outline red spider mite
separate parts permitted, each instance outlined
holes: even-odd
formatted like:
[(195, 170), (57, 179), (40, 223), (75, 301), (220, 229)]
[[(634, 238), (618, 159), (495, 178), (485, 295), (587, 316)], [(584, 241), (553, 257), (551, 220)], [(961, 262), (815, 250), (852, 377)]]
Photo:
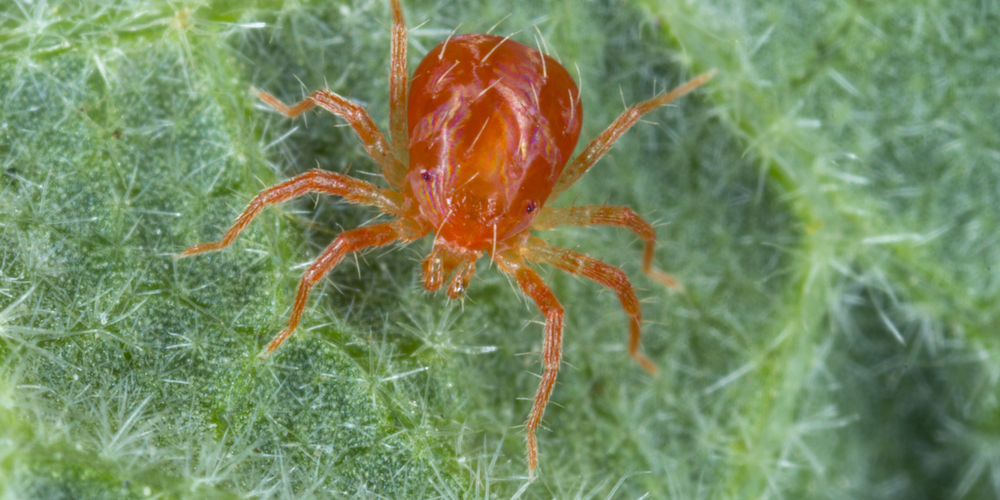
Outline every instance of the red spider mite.
[(390, 91), (390, 146), (364, 108), (332, 92), (320, 90), (290, 108), (268, 93), (259, 92), (259, 99), (290, 118), (317, 105), (349, 122), (391, 186), (389, 190), (345, 175), (314, 169), (261, 192), (253, 199), (221, 241), (196, 245), (184, 251), (182, 257), (225, 248), (266, 207), (313, 191), (341, 196), (348, 202), (373, 206), (394, 218), (390, 221), (350, 230), (339, 235), (310, 266), (301, 279), (288, 326), (275, 337), (260, 355), (267, 358), (297, 328), (311, 288), (349, 253), (398, 241), (409, 242), (434, 234), (432, 253), (421, 263), (424, 287), (435, 292), (447, 281), (447, 297), (461, 298), (483, 252), (513, 279), (544, 315), (543, 373), (526, 426), (529, 477), (533, 480), (537, 462), (536, 431), (553, 388), (562, 357), (563, 307), (529, 262), (550, 264), (562, 270), (584, 276), (614, 291), (629, 318), (629, 354), (647, 371), (655, 375), (655, 365), (639, 351), (641, 314), (639, 301), (624, 271), (586, 255), (549, 245), (530, 232), (560, 226), (612, 225), (626, 227), (645, 241), (642, 265), (644, 273), (666, 286), (680, 288), (674, 278), (651, 267), (656, 240), (654, 227), (629, 208), (613, 206), (548, 207), (545, 202), (573, 185), (641, 116), (697, 88), (712, 76), (706, 72), (672, 91), (629, 108), (567, 165), (580, 135), (583, 112), (577, 86), (562, 65), (540, 51), (508, 39), (481, 33), (451, 37), (428, 53), (414, 72), (407, 99), (406, 31), (399, 0), (391, 0), (392, 16)]

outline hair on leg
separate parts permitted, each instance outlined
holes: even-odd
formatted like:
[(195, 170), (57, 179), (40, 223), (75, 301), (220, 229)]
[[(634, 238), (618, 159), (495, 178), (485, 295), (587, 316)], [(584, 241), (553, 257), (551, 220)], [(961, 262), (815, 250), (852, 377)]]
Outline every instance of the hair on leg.
[(391, 214), (398, 214), (402, 202), (398, 194), (380, 188), (364, 181), (347, 176), (321, 170), (312, 170), (267, 189), (258, 194), (248, 205), (220, 241), (200, 244), (186, 249), (179, 257), (186, 257), (205, 252), (219, 250), (230, 245), (245, 227), (267, 206), (285, 201), (310, 192), (318, 192), (340, 196), (349, 202), (377, 207), (384, 212)]
[(333, 92), (321, 90), (315, 92), (295, 105), (289, 107), (267, 92), (260, 91), (256, 94), (266, 104), (288, 117), (295, 117), (314, 106), (318, 106), (346, 120), (355, 131), (369, 154), (381, 166), (382, 174), (393, 188), (403, 193), (407, 187), (404, 179), (407, 167), (393, 153), (385, 139), (364, 108)]
[(580, 253), (550, 245), (537, 238), (531, 238), (523, 248), (523, 255), (530, 261), (547, 263), (567, 272), (580, 275), (592, 280), (614, 291), (629, 319), (629, 334), (628, 354), (649, 373), (655, 375), (658, 370), (652, 361), (639, 351), (641, 332), (641, 309), (639, 301), (625, 273), (620, 269)]
[(562, 356), (563, 309), (557, 299), (539, 275), (521, 258), (511, 252), (503, 252), (495, 256), (500, 269), (514, 277), (524, 294), (533, 300), (538, 308), (546, 316), (542, 355), (544, 369), (526, 426), (527, 450), (530, 481), (534, 480), (538, 459), (537, 445), (535, 433), (540, 423), (555, 383)]
[(542, 230), (564, 225), (573, 226), (605, 225), (625, 227), (644, 240), (644, 250), (642, 262), (642, 269), (645, 274), (664, 285), (675, 290), (683, 291), (683, 286), (679, 284), (674, 277), (657, 269), (652, 266), (657, 241), (655, 228), (630, 208), (619, 206), (575, 206), (571, 207), (550, 208), (546, 206), (533, 222), (532, 228)]

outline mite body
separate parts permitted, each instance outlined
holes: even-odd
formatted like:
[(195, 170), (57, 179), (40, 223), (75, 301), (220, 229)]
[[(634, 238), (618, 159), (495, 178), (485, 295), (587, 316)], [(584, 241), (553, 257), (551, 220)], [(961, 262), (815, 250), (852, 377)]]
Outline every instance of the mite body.
[(580, 132), (583, 115), (578, 88), (562, 65), (537, 50), (505, 38), (478, 33), (450, 38), (432, 50), (418, 66), (408, 86), (406, 62), (406, 33), (399, 0), (391, 0), (393, 16), (390, 82), (390, 112), (391, 146), (362, 107), (330, 91), (318, 91), (290, 108), (263, 91), (258, 97), (284, 115), (294, 117), (316, 105), (345, 119), (353, 127), (390, 186), (389, 190), (345, 175), (314, 169), (259, 193), (220, 241), (197, 245), (184, 251), (182, 257), (227, 247), (263, 208), (312, 191), (337, 195), (353, 203), (373, 206), (393, 217), (391, 221), (345, 231), (324, 250), (303, 275), (288, 324), (267, 346), (261, 356), (269, 356), (297, 327), (312, 286), (351, 252), (435, 235), (432, 251), (422, 264), (424, 288), (434, 292), (447, 282), (447, 295), (453, 299), (463, 296), (478, 259), (485, 255), (512, 277), (545, 317), (543, 348), (543, 373), (526, 426), (529, 477), (533, 479), (538, 460), (535, 434), (555, 382), (562, 356), (563, 307), (530, 263), (545, 263), (592, 280), (614, 291), (629, 319), (629, 354), (646, 370), (655, 374), (655, 365), (639, 351), (641, 309), (633, 288), (622, 270), (580, 253), (546, 244), (530, 232), (562, 225), (609, 225), (626, 227), (644, 240), (643, 272), (665, 285), (680, 288), (674, 279), (652, 267), (656, 237), (654, 228), (629, 208), (612, 206), (546, 207), (547, 200), (571, 186), (643, 115), (702, 85), (712, 74), (704, 74), (671, 91), (629, 108), (570, 162)]
[(410, 84), (408, 107), (409, 141), (409, 183), (423, 215), (435, 228), (436, 237), (440, 242), (465, 251), (491, 250), (526, 229), (545, 202), (574, 149), (581, 131), (582, 113), (578, 89), (566, 70), (553, 59), (526, 45), (491, 35), (473, 34), (453, 38), (433, 49), (417, 68)]

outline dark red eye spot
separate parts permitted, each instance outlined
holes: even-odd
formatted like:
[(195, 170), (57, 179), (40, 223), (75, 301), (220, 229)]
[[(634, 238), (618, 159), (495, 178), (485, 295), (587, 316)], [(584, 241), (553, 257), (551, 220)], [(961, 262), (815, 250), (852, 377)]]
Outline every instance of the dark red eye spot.
[(422, 173), (422, 179), (426, 181), (430, 181), (432, 177), (430, 173), (425, 171), (425, 172)]
[(533, 212), (536, 207), (536, 203), (533, 201), (529, 201), (526, 207), (526, 211), (529, 213)]

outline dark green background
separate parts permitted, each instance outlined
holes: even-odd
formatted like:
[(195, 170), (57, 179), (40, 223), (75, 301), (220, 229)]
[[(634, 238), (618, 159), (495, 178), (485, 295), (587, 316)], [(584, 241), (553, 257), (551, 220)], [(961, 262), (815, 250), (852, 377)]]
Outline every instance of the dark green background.
[(538, 33), (582, 84), (586, 137), (593, 137), (624, 108), (713, 67), (720, 72), (706, 88), (647, 118), (555, 205), (607, 203), (632, 207), (658, 224), (661, 242), (657, 263), (683, 281), (687, 294), (670, 293), (639, 273), (640, 245), (630, 233), (608, 228), (553, 230), (543, 237), (625, 267), (644, 302), (644, 347), (662, 371), (649, 378), (625, 353), (626, 322), (613, 295), (591, 283), (542, 268), (566, 308), (565, 363), (540, 435), (540, 479), (526, 490), (523, 427), (540, 369), (541, 317), (493, 267), (483, 262), (463, 304), (423, 292), (418, 272), (428, 241), (349, 258), (317, 288), (297, 334), (268, 362), (255, 356), (284, 324), (302, 268), (341, 230), (370, 222), (375, 212), (316, 197), (271, 208), (227, 251), (176, 261), (170, 256), (195, 243), (217, 239), (251, 197), (265, 186), (316, 166), (372, 180), (373, 164), (342, 120), (320, 113), (289, 121), (261, 106), (247, 91), (252, 84), (291, 102), (324, 85), (365, 105), (385, 131), (390, 16), (387, 1), (214, 3), (117, 0), (85, 3), (14, 1), (0, 13), (0, 491), (12, 498), (228, 497), (519, 498), (997, 498), (1000, 455), (998, 340), (1000, 151), (1000, 6), (995, 1), (947, 2), (657, 1), (405, 2), (412, 65), (451, 32), (494, 31), (532, 45)]

